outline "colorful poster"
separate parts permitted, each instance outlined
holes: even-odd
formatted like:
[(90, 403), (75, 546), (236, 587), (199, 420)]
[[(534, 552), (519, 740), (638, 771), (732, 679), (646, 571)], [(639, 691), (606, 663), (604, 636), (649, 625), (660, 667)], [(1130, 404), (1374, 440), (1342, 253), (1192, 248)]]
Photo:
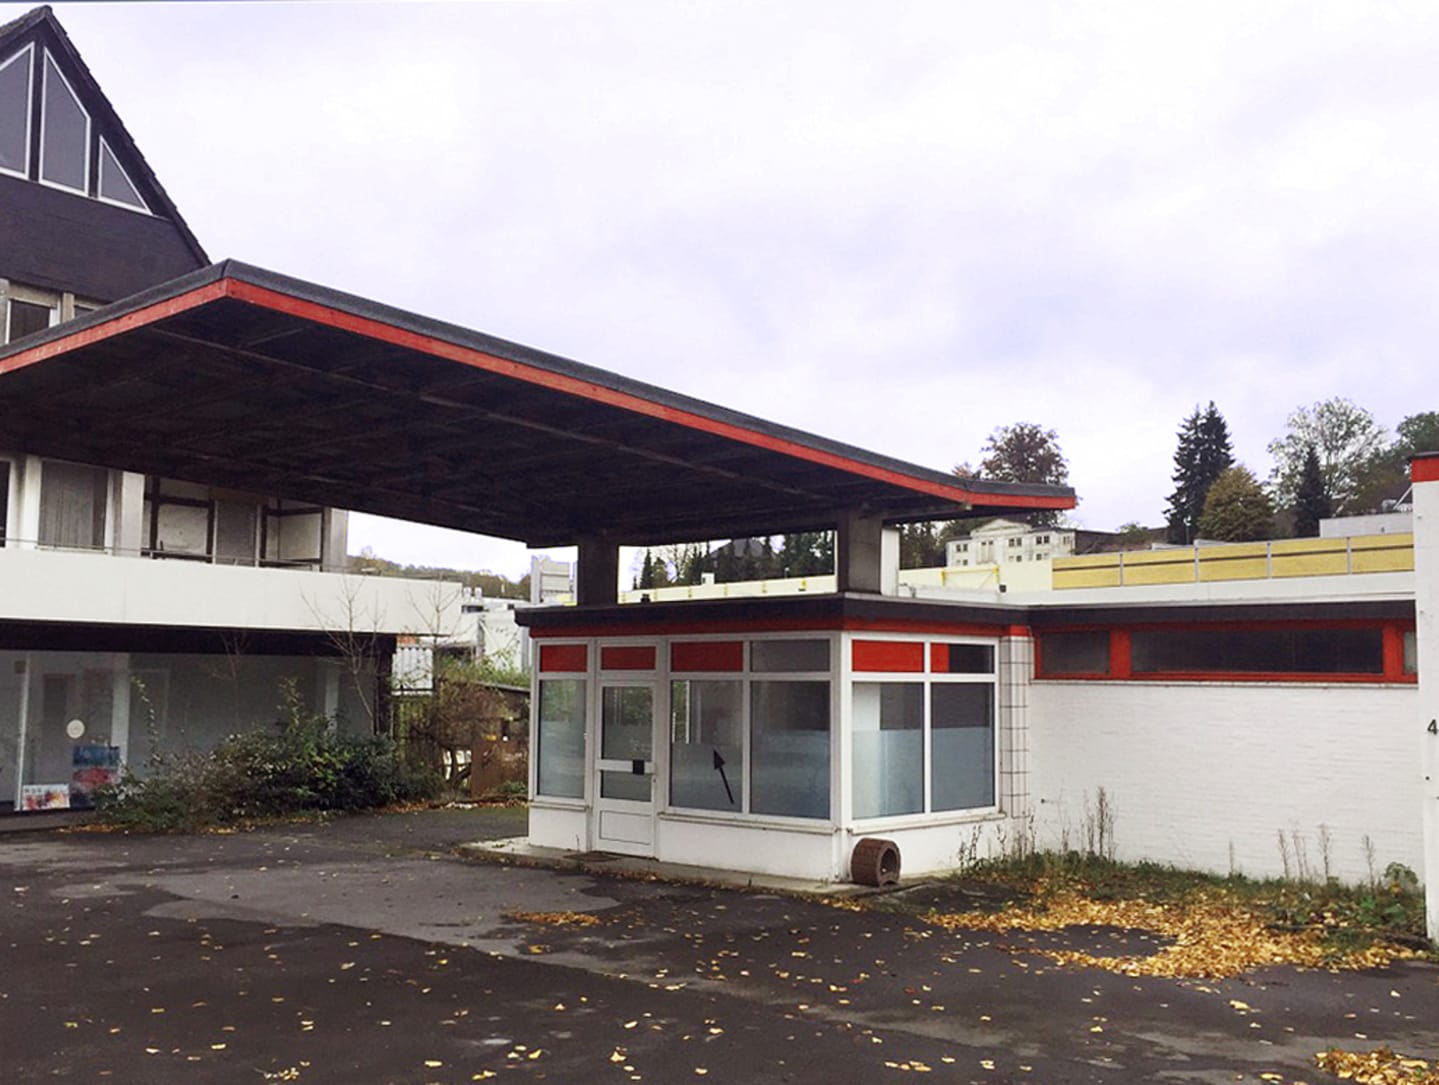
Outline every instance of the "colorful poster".
[(22, 786), (22, 810), (29, 812), (58, 809), (66, 809), (70, 807), (70, 788), (64, 784), (32, 784)]
[(120, 747), (98, 744), (77, 745), (73, 748), (72, 761), (73, 772), (69, 788), (69, 806), (77, 808), (88, 808), (94, 806), (94, 793), (99, 787), (112, 783), (118, 778), (120, 762)]

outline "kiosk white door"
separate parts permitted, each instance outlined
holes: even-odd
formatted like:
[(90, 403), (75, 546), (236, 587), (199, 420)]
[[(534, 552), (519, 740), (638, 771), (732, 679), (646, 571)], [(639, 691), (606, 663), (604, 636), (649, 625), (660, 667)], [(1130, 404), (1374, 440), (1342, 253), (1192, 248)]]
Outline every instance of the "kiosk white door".
[(654, 746), (656, 686), (652, 683), (602, 684), (601, 689), (596, 798), (594, 807), (593, 844), (594, 849), (648, 856), (654, 853), (655, 802), (653, 793), (655, 773)]

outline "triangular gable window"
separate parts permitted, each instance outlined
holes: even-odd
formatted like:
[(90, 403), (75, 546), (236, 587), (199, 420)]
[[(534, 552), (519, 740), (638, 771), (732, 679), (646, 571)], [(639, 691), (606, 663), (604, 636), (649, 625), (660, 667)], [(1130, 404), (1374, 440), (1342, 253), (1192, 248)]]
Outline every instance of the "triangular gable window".
[(31, 101), (31, 73), (33, 61), (33, 45), (28, 45), (19, 52), (0, 63), (0, 171), (26, 177), (28, 172), (29, 156)]
[(44, 55), (44, 73), (42, 98), (40, 181), (85, 193), (89, 174), (90, 118), (47, 49)]
[(148, 212), (148, 207), (114, 154), (106, 140), (102, 136), (99, 141), (100, 160), (99, 164), (98, 195), (100, 199), (120, 204), (134, 209)]

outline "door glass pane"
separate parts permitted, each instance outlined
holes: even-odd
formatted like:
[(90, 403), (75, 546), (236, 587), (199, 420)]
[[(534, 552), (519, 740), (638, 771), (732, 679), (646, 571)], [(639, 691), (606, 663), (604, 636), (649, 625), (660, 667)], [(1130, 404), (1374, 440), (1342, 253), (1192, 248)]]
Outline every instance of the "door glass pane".
[(924, 686), (919, 682), (905, 683), (854, 683), (853, 688), (853, 787), (853, 817), (863, 818), (921, 812), (923, 808), (923, 732)]
[(618, 799), (642, 802), (651, 802), (652, 773), (637, 775), (630, 772), (610, 770), (601, 770), (601, 797), (609, 799)]
[(995, 801), (994, 687), (991, 683), (945, 684), (931, 686), (932, 732), (932, 811), (957, 810), (993, 806)]
[(86, 179), (89, 133), (89, 118), (72, 93), (47, 52), (45, 62), (42, 157), (41, 164), (42, 179), (82, 191), (86, 190)]
[(602, 695), (602, 729), (601, 758), (608, 759), (650, 761), (652, 754), (653, 726), (653, 692), (649, 686), (636, 686), (624, 687), (613, 686), (604, 688)]
[(538, 750), (536, 791), (542, 795), (576, 798), (584, 798), (585, 724), (586, 682), (581, 679), (541, 680), (539, 687), (537, 742)]
[(751, 812), (826, 819), (830, 814), (830, 684), (826, 681), (754, 681), (751, 687)]
[(676, 806), (704, 809), (740, 811), (744, 767), (742, 737), (742, 686), (738, 680), (676, 681), (671, 683), (671, 802)]

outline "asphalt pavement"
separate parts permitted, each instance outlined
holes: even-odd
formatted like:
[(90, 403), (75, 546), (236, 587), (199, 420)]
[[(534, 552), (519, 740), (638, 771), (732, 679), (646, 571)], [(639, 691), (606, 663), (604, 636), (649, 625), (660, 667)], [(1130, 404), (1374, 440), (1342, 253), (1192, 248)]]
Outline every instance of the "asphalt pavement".
[[(1050, 965), (1003, 935), (946, 932), (905, 915), (854, 910), (768, 893), (477, 862), (454, 854), (460, 844), (523, 832), (524, 810), (454, 810), (359, 817), (231, 834), (162, 837), (81, 832), (8, 834), (0, 839), (0, 1076), (5, 1081), (442, 1083), (524, 1078), (566, 1082), (876, 1082), (933, 1074), (931, 1080), (984, 1083), (1331, 1081), (1313, 1066), (1313, 1054), (1332, 1045), (1362, 1050), (1383, 1043), (1421, 1058), (1439, 1053), (1439, 968), (1414, 962), (1360, 974), (1277, 968), (1222, 983), (1145, 979)], [(1141, 945), (1140, 936), (1092, 930), (1071, 932), (1075, 945), (1115, 938)]]

